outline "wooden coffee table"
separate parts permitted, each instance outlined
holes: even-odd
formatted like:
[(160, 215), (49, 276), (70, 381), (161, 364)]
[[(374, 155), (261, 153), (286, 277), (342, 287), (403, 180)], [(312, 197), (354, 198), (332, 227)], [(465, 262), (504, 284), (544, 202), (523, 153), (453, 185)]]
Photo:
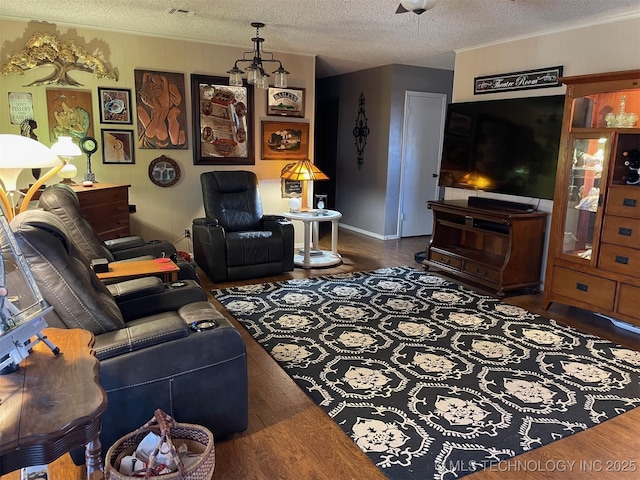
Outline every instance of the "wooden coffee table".
[(128, 261), (113, 263), (109, 263), (109, 272), (97, 273), (97, 277), (102, 280), (122, 280), (153, 275), (162, 275), (164, 282), (170, 282), (178, 280), (178, 273), (180, 269), (175, 263), (168, 259), (156, 259), (152, 260)]
[(32, 353), (20, 363), (18, 371), (0, 376), (0, 476), (26, 466), (47, 464), (73, 449), (86, 446), (87, 478), (93, 480), (103, 477), (99, 436), (100, 432), (100, 415), (107, 409), (107, 396), (98, 381), (99, 362), (93, 354), (93, 335), (87, 330), (47, 328), (43, 332), (61, 351), (57, 356), (42, 342), (35, 346)]

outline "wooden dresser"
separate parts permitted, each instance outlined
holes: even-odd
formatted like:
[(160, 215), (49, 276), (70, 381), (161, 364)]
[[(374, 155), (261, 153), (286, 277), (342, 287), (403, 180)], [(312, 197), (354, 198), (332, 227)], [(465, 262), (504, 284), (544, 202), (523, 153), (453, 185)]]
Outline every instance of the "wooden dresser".
[(72, 189), (77, 193), (82, 215), (94, 228), (103, 240), (113, 239), (130, 235), (129, 203), (128, 194), (129, 185), (122, 185), (103, 183), (95, 183), (92, 187), (84, 187), (80, 185), (71, 185)]
[[(640, 323), (640, 121), (636, 118), (626, 122), (626, 112), (640, 114), (640, 70), (562, 78), (567, 87), (560, 155), (558, 165), (543, 304), (543, 308), (548, 308), (553, 301), (590, 310), (638, 328)], [(611, 114), (603, 117), (608, 110)]]

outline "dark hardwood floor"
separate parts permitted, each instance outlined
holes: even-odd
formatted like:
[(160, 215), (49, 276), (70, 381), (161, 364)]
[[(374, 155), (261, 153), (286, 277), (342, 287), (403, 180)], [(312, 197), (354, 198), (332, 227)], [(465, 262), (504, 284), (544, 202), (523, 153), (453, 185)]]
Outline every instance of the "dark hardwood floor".
[[(250, 417), (248, 430), (229, 438), (216, 440), (216, 467), (213, 480), (373, 480), (386, 478), (327, 415), (309, 399), (306, 395), (243, 328), (239, 327), (246, 341), (249, 362)], [(471, 480), (567, 479), (571, 480), (640, 479), (640, 409), (635, 409), (600, 425), (466, 477)], [(428, 237), (420, 237), (383, 241), (342, 229), (339, 238), (339, 248), (344, 264), (329, 268), (305, 270), (297, 268), (292, 272), (276, 277), (214, 285), (203, 276), (203, 288), (208, 289), (249, 283), (264, 282), (406, 265), (421, 266), (414, 261), (414, 254), (425, 249)], [(587, 312), (555, 304), (546, 312), (541, 309), (541, 295), (510, 294), (505, 301), (636, 350), (640, 350), (640, 337), (616, 328), (607, 321)], [(50, 480), (83, 480), (82, 470), (72, 464), (67, 455), (50, 466)], [(19, 475), (15, 471), (0, 480), (19, 480)], [(320, 247), (329, 248), (330, 238), (323, 236)], [(471, 286), (486, 293), (490, 293), (477, 286)], [(230, 319), (229, 314), (212, 299)], [(425, 471), (424, 479), (431, 478)]]

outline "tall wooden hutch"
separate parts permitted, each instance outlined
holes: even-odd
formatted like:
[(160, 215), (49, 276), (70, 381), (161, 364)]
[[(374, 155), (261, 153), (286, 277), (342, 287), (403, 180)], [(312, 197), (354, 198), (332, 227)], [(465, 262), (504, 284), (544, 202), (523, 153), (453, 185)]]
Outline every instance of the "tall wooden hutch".
[(567, 86), (560, 151), (557, 173), (543, 303), (543, 308), (548, 308), (553, 301), (590, 310), (621, 321), (634, 327), (640, 327), (640, 121), (640, 70), (561, 78)]

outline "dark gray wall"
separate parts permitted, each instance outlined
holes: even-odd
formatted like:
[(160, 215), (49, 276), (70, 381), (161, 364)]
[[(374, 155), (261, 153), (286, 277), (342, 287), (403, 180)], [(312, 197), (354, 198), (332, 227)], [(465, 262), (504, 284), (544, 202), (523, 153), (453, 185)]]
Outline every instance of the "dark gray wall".
[[(446, 94), (449, 102), (451, 97), (453, 78), (453, 71), (396, 65), (381, 67), (318, 80), (316, 86), (317, 101), (333, 98), (339, 99), (338, 132), (335, 208), (344, 214), (341, 223), (356, 230), (382, 238), (392, 237), (396, 235), (399, 205), (400, 171), (405, 95), (406, 90)], [(365, 149), (363, 167), (358, 169), (356, 148), (353, 133), (358, 112), (358, 100), (361, 93), (365, 96), (365, 109), (370, 131)], [(316, 142), (322, 142), (322, 138), (316, 138)]]

